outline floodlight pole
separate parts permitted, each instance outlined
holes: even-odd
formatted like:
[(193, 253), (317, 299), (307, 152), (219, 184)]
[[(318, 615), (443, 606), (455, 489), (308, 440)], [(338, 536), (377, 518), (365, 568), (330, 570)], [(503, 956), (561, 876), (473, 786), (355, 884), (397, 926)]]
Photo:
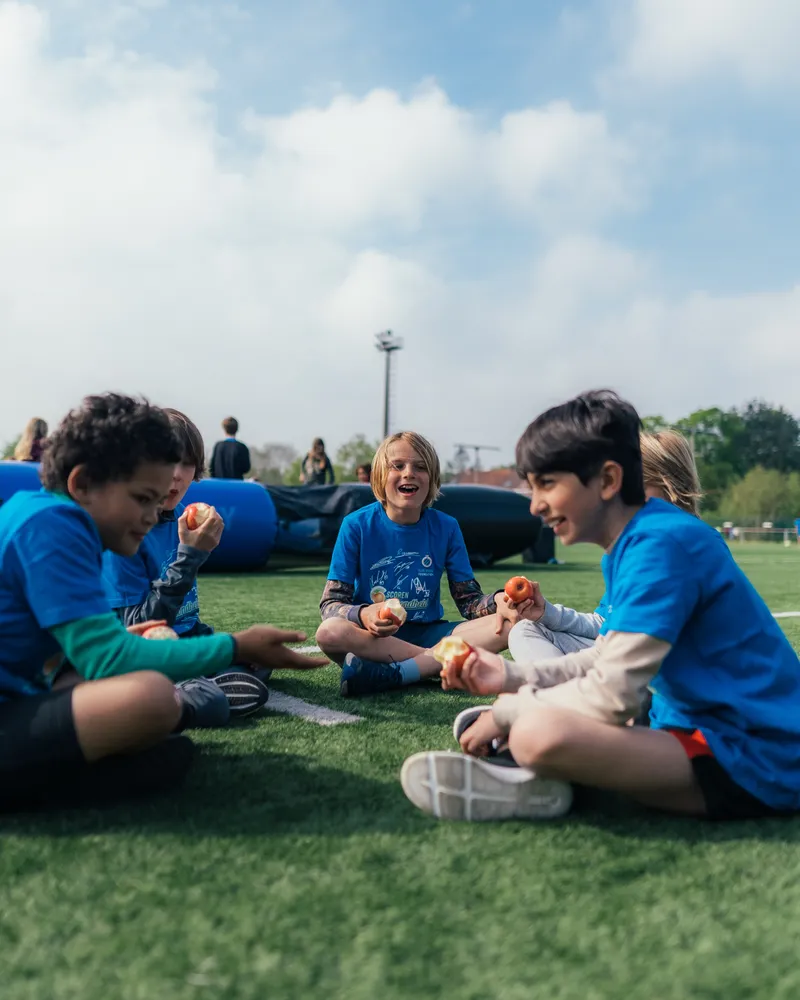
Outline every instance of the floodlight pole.
[(401, 349), (403, 345), (402, 338), (395, 335), (389, 330), (376, 334), (376, 348), (385, 355), (384, 398), (383, 437), (389, 436), (390, 418), (390, 396), (391, 374), (391, 356), (393, 352)]

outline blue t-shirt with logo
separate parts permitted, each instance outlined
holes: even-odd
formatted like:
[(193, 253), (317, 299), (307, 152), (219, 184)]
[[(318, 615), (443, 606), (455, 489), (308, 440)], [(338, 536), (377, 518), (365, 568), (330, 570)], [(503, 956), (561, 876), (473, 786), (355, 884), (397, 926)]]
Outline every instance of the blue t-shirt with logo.
[(377, 600), (398, 598), (406, 609), (409, 622), (427, 623), (442, 620), (443, 614), (440, 593), (441, 576), (445, 572), (451, 582), (466, 582), (474, 578), (460, 527), (454, 517), (427, 507), (415, 525), (398, 525), (388, 517), (381, 503), (376, 502), (347, 515), (343, 520), (332, 557), (328, 578), (354, 585), (355, 591), (354, 602), (367, 605)]
[(48, 690), (43, 673), (45, 662), (59, 652), (60, 648), (49, 629), (85, 617), (112, 613), (102, 582), (102, 543), (96, 526), (90, 515), (68, 498), (57, 496), (47, 491), (21, 492), (16, 493), (0, 507), (0, 700), (26, 695), (41, 694)]
[(670, 651), (650, 685), (654, 693), (651, 721), (653, 728), (677, 727), (701, 730), (719, 763), (740, 786), (774, 809), (800, 810), (800, 660), (760, 596), (735, 562), (722, 536), (697, 518), (661, 500), (651, 499), (631, 520), (603, 562), (609, 609), (601, 634), (613, 631), (647, 634), (671, 644)]
[[(135, 555), (127, 557), (106, 551), (103, 560), (103, 571), (107, 596), (113, 609), (140, 605), (146, 598), (153, 582), (164, 577), (169, 566), (177, 559), (179, 538), (177, 521), (185, 509), (183, 504), (178, 504), (173, 512), (163, 512), (158, 522), (145, 537)], [(183, 600), (172, 628), (180, 635), (190, 632), (199, 622), (199, 598), (196, 581)]]

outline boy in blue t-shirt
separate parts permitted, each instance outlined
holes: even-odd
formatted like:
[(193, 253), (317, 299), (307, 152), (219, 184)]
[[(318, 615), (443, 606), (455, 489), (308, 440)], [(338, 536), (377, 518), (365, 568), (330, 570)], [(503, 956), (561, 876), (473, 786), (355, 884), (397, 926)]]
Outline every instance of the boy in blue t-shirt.
[[(200, 620), (197, 574), (209, 555), (218, 545), (225, 525), (221, 517), (212, 506), (207, 519), (193, 531), (189, 528), (182, 501), (191, 483), (202, 478), (205, 456), (203, 440), (198, 428), (180, 411), (164, 408), (183, 453), (175, 468), (169, 492), (156, 524), (143, 541), (135, 555), (123, 556), (107, 550), (103, 557), (103, 575), (110, 604), (127, 627), (152, 619), (164, 620), (182, 638), (213, 634), (213, 628)], [(193, 696), (199, 708), (195, 725), (223, 726), (231, 716), (240, 717), (251, 714), (268, 701), (268, 691), (262, 680), (250, 670), (226, 670), (195, 690)]]
[[(54, 804), (81, 804), (169, 787), (182, 778), (191, 760), (193, 745), (187, 737), (166, 738), (187, 725), (192, 708), (176, 691), (175, 682), (222, 670), (241, 657), (265, 666), (307, 667), (323, 665), (282, 646), (303, 639), (302, 634), (260, 625), (234, 635), (220, 634), (174, 642), (149, 640), (127, 631), (110, 607), (101, 577), (104, 549), (132, 557), (155, 524), (182, 453), (166, 415), (148, 403), (120, 395), (90, 396), (64, 419), (47, 444), (41, 471), (44, 491), (18, 492), (0, 507), (0, 810)], [(51, 675), (64, 656), (75, 673), (51, 688)], [(137, 633), (153, 622), (133, 626)]]
[[(450, 666), (444, 676), (450, 686), (501, 697), (461, 733), (460, 744), (466, 755), (418, 754), (404, 762), (403, 789), (417, 806), (436, 815), (478, 819), (555, 816), (570, 808), (572, 782), (622, 792), (647, 805), (680, 814), (721, 819), (780, 815), (800, 811), (800, 662), (785, 635), (735, 561), (720, 534), (695, 517), (659, 499), (645, 501), (639, 436), (640, 422), (634, 408), (609, 391), (586, 394), (542, 414), (528, 428), (517, 445), (517, 464), (532, 486), (531, 512), (545, 518), (565, 545), (588, 541), (602, 546), (609, 612), (594, 647), (556, 659), (517, 665), (480, 649), (465, 662), (460, 679)], [(491, 753), (496, 741), (507, 741), (516, 769), (477, 759)], [(635, 716), (649, 686), (653, 692), (650, 728), (627, 725)]]
[[(405, 432), (387, 437), (376, 452), (370, 478), (377, 502), (350, 514), (342, 521), (320, 607), (323, 619), (316, 636), (321, 649), (332, 659), (343, 664), (341, 695), (354, 696), (386, 690), (438, 675), (441, 668), (428, 650), (444, 637), (454, 632), (471, 644), (494, 650), (506, 649), (509, 629), (529, 607), (530, 601), (512, 607), (503, 593), (484, 595), (474, 576), (457, 520), (431, 507), (440, 492), (440, 465), (434, 447), (417, 433)], [(451, 594), (466, 622), (445, 622), (440, 596), (441, 577), (446, 571)], [(383, 600), (398, 598), (407, 612), (407, 621), (399, 626), (379, 617)]]

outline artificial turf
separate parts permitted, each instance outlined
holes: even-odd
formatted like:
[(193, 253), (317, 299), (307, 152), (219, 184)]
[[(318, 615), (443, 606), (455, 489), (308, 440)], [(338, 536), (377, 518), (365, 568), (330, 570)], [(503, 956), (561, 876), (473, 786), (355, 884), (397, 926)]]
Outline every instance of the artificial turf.
[[(401, 998), (604, 1000), (608, 998), (795, 1000), (800, 994), (800, 820), (719, 824), (667, 818), (610, 798), (590, 801), (556, 824), (441, 824), (416, 811), (403, 796), (397, 776), (406, 755), (424, 748), (452, 748), (452, 716), (474, 699), (425, 686), (351, 703), (338, 697), (338, 667), (309, 674), (275, 675), (273, 688), (365, 717), (360, 724), (325, 727), (272, 712), (228, 730), (197, 734), (203, 752), (185, 788), (168, 798), (104, 811), (0, 818), (0, 999), (14, 1000), (184, 1000), (201, 997), (270, 1000), (305, 997), (386, 1000)], [(313, 638), (324, 569), (201, 579), (203, 616), (218, 627), (232, 630), (257, 620), (306, 629)], [(800, 549), (747, 543), (733, 551), (773, 611), (800, 610)], [(549, 598), (591, 610), (603, 589), (596, 552), (574, 548), (561, 566), (528, 568)], [(485, 589), (501, 586), (519, 562), (478, 573)], [(800, 619), (784, 619), (787, 634), (800, 649)]]

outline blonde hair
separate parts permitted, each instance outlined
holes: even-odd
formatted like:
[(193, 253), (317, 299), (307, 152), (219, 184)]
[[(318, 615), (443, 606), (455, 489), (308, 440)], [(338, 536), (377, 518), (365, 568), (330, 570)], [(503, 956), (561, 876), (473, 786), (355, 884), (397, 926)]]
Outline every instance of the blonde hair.
[(14, 450), (14, 459), (18, 461), (31, 461), (33, 458), (33, 446), (35, 441), (40, 441), (46, 437), (48, 432), (48, 425), (42, 418), (34, 417), (29, 420)]
[(651, 434), (641, 433), (641, 444), (643, 475), (645, 489), (651, 488), (660, 490), (672, 504), (698, 517), (702, 493), (697, 468), (691, 446), (685, 438), (675, 431), (667, 430)]
[(385, 506), (386, 502), (386, 484), (390, 468), (389, 449), (392, 444), (402, 441), (410, 446), (419, 456), (429, 477), (429, 489), (424, 506), (431, 506), (440, 495), (441, 474), (439, 458), (432, 444), (416, 432), (405, 431), (388, 436), (379, 446), (373, 459), (370, 482), (375, 497)]

